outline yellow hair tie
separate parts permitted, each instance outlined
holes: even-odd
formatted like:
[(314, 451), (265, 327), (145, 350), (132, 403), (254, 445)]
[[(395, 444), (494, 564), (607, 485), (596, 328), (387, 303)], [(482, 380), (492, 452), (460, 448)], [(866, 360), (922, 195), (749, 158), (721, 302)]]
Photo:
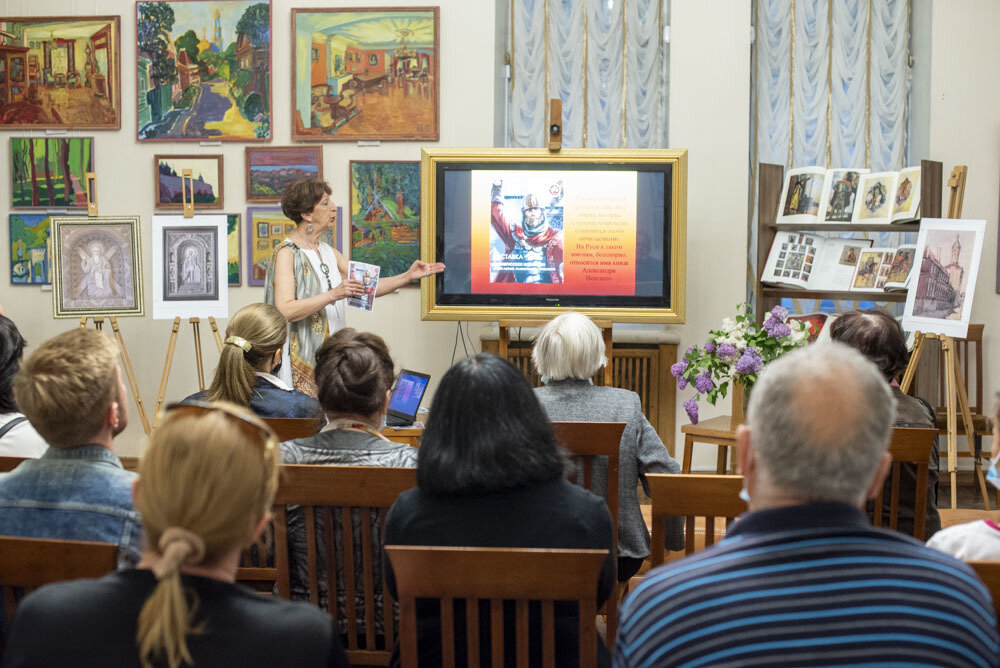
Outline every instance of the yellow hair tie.
[(224, 344), (229, 344), (234, 345), (241, 348), (246, 352), (250, 352), (252, 348), (252, 344), (245, 339), (241, 337), (235, 336), (228, 336), (225, 340)]

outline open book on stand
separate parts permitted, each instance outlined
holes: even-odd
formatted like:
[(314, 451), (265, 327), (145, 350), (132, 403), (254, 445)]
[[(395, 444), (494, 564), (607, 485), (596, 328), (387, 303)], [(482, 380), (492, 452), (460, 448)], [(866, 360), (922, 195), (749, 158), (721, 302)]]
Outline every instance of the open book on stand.
[(920, 199), (920, 167), (912, 167), (896, 172), (871, 173), (866, 169), (803, 167), (787, 171), (781, 198), (777, 223), (814, 223), (818, 226), (837, 223), (882, 224), (910, 222), (919, 219)]
[(875, 292), (906, 290), (914, 267), (916, 250), (915, 245), (902, 245), (898, 248), (872, 248), (872, 240), (858, 239), (827, 238), (806, 233), (779, 232), (772, 245), (761, 278), (762, 283), (821, 291), (844, 291)]

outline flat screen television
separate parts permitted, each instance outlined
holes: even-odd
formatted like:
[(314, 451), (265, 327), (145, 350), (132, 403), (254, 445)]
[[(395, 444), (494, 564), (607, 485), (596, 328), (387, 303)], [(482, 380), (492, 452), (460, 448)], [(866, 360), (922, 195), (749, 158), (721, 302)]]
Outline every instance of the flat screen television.
[(687, 150), (615, 150), (567, 149), (556, 153), (532, 149), (423, 149), (421, 172), (422, 206), (422, 258), (446, 263), (445, 272), (421, 280), (422, 319), (430, 320), (476, 320), (515, 321), (546, 320), (570, 308), (598, 320), (615, 322), (684, 323)]

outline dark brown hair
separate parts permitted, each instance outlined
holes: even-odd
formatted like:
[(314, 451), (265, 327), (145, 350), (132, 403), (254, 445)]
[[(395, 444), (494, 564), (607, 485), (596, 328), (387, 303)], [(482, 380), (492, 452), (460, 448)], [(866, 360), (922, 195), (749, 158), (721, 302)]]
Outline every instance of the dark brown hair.
[(881, 311), (871, 309), (847, 312), (835, 319), (830, 330), (831, 339), (848, 345), (856, 349), (877, 365), (882, 374), (890, 380), (906, 369), (909, 359), (909, 355), (904, 334), (900, 325), (894, 318)]
[(387, 400), (386, 394), (393, 384), (394, 376), (394, 364), (385, 341), (378, 335), (366, 332), (358, 332), (352, 328), (344, 328), (327, 338), (316, 353), (315, 379), (318, 389), (318, 400), (326, 411), (333, 413), (346, 413), (367, 416), (373, 415), (381, 410)]
[(324, 181), (313, 178), (306, 178), (294, 182), (286, 187), (282, 195), (281, 204), (282, 211), (285, 216), (297, 224), (302, 222), (302, 214), (311, 212), (319, 201), (326, 195), (332, 194), (332, 188)]

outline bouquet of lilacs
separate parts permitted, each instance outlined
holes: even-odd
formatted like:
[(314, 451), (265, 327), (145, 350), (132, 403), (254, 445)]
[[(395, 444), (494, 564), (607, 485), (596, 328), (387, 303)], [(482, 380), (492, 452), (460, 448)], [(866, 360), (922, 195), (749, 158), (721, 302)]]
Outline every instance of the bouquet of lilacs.
[(747, 391), (752, 387), (762, 366), (791, 350), (806, 344), (809, 333), (806, 324), (797, 320), (787, 321), (789, 311), (777, 305), (770, 312), (762, 327), (758, 328), (754, 314), (748, 311), (750, 305), (742, 304), (735, 318), (724, 318), (721, 329), (709, 331), (710, 337), (701, 349), (696, 346), (689, 347), (682, 360), (671, 366), (671, 374), (677, 379), (678, 389), (685, 389), (690, 383), (698, 393), (682, 404), (693, 424), (698, 422), (698, 397), (703, 394), (709, 403), (715, 405), (717, 398), (726, 396), (730, 381), (740, 383)]

